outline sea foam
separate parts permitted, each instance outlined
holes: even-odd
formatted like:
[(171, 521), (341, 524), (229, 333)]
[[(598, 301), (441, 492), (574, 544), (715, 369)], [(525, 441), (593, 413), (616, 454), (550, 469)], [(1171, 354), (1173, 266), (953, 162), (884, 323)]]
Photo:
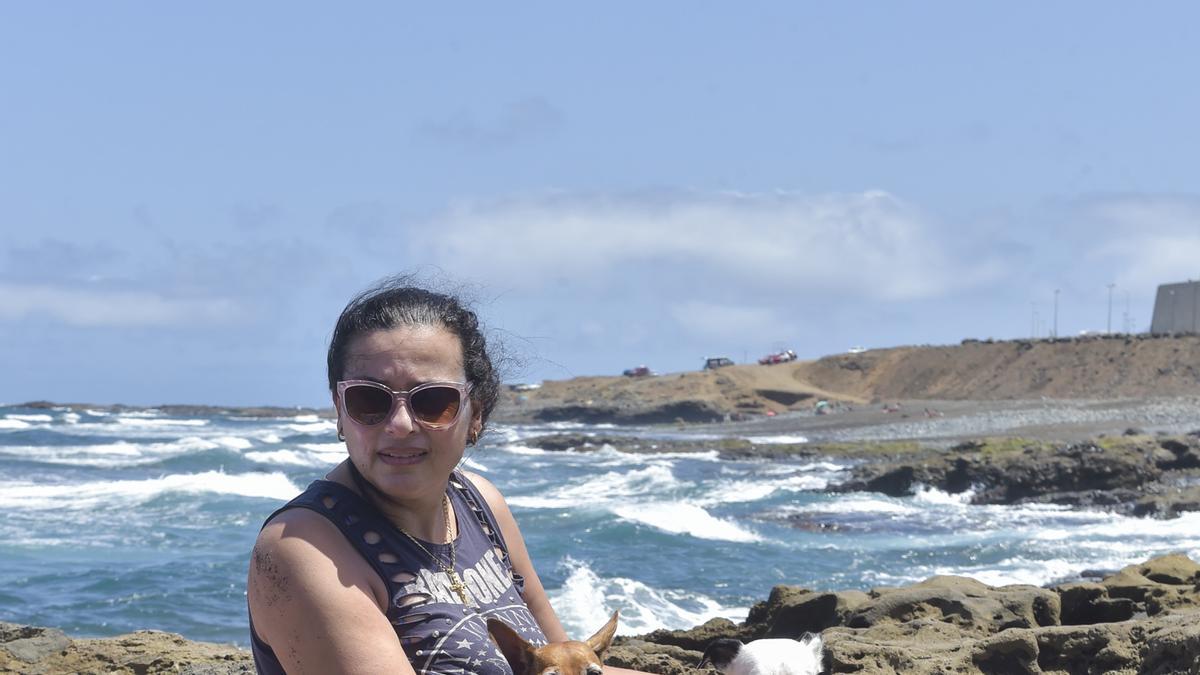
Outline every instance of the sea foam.
[(626, 520), (647, 525), (663, 531), (675, 534), (686, 534), (698, 538), (742, 543), (760, 541), (761, 537), (749, 530), (738, 525), (732, 521), (714, 517), (699, 505), (675, 502), (660, 502), (619, 506), (612, 509), (613, 513)]
[(745, 617), (748, 610), (742, 607), (725, 607), (706, 595), (692, 591), (656, 589), (639, 581), (622, 577), (600, 578), (587, 563), (568, 558), (562, 563), (570, 570), (561, 588), (550, 589), (548, 593), (569, 636), (576, 639), (586, 639), (604, 624), (614, 610), (621, 610), (617, 633), (627, 635), (643, 633), (659, 629), (680, 629), (695, 626), (714, 616), (726, 616), (737, 620)]
[(145, 428), (180, 427), (194, 427), (207, 426), (210, 420), (199, 419), (161, 418), (129, 417), (123, 415), (117, 418), (117, 423), (123, 426), (136, 428), (140, 427)]
[(44, 484), (13, 481), (0, 483), (0, 508), (23, 511), (40, 510), (76, 510), (100, 508), (127, 508), (169, 493), (207, 493), (272, 499), (284, 501), (295, 496), (300, 491), (283, 473), (258, 473), (226, 474), (217, 470), (190, 474), (172, 474), (157, 478), (138, 480), (98, 481), (69, 484)]
[(49, 415), (45, 414), (9, 414), (5, 417), (9, 419), (19, 420), (27, 422), (34, 422), (41, 423), (52, 422), (53, 418)]

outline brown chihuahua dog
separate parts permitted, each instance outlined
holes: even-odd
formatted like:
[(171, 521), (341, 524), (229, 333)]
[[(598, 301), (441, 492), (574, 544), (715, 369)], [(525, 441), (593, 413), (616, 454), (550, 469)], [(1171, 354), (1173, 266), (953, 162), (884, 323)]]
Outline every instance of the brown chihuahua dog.
[(487, 622), (489, 633), (504, 655), (515, 675), (602, 675), (603, 654), (610, 645), (617, 627), (618, 612), (614, 611), (608, 622), (595, 634), (585, 641), (569, 641), (549, 644), (539, 648), (533, 646), (502, 621), (491, 617)]

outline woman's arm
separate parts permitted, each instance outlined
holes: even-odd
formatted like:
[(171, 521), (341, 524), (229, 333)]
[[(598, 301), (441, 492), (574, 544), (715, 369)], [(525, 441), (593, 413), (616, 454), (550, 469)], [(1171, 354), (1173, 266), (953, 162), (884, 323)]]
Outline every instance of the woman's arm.
[[(524, 600), (548, 639), (553, 642), (565, 641), (569, 639), (550, 603), (547, 595), (534, 568), (519, 528), (504, 498), (490, 481), (472, 472), (464, 472), (482, 494), (494, 514), (503, 534), (514, 569), (525, 578)], [(645, 672), (605, 666), (604, 675), (650, 675)]]
[(248, 580), (248, 598), (257, 636), (270, 646), (288, 674), (315, 673), (399, 673), (410, 675), (414, 672), (382, 608), (386, 606), (386, 591), (377, 575), (330, 522), (306, 509), (292, 509), (277, 516), (261, 531), (253, 551)]

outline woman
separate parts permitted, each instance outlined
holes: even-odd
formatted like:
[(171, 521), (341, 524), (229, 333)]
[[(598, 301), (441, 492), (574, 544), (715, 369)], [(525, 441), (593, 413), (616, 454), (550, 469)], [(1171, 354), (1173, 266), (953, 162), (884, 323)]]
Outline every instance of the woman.
[[(348, 458), (267, 520), (255, 544), (247, 583), (252, 643), (258, 673), (468, 673), (508, 675), (511, 669), (488, 638), (486, 618), (499, 617), (535, 645), (568, 639), (536, 574), (516, 522), (499, 491), (483, 477), (456, 470), (466, 446), (476, 442), (495, 406), (500, 386), (475, 315), (451, 297), (390, 280), (354, 298), (339, 316), (328, 352), (328, 380), (337, 416), (338, 437), (346, 443)], [(636, 671), (608, 668), (605, 673), (631, 673)]]

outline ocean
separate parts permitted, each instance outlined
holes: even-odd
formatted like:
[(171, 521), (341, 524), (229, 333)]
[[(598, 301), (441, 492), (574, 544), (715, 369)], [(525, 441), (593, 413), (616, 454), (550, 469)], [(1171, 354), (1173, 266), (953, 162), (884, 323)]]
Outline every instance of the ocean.
[[(1112, 570), (1162, 553), (1184, 552), (1200, 560), (1200, 512), (1172, 520), (1148, 520), (1054, 506), (975, 506), (966, 497), (925, 489), (908, 498), (821, 492), (851, 466), (844, 460), (719, 460), (717, 453), (637, 455), (609, 446), (594, 452), (546, 452), (526, 445), (530, 437), (564, 431), (708, 441), (718, 437), (666, 429), (554, 424), (496, 426), (464, 460), (465, 467), (485, 475), (504, 492), (521, 527), (540, 575), (570, 635), (586, 638), (619, 608), (622, 634), (695, 626), (717, 615), (739, 620), (778, 583), (830, 590), (906, 584), (937, 574), (966, 574), (990, 584), (1046, 584), (1075, 578), (1086, 570)], [(0, 407), (0, 620), (58, 627), (75, 636), (107, 636), (147, 628), (178, 632), (191, 639), (248, 645), (244, 584), (249, 552), (263, 518), (344, 457), (332, 422), (315, 416), (256, 417), (234, 414), (171, 416), (163, 411)], [(757, 437), (756, 442), (803, 442), (802, 437)]]

